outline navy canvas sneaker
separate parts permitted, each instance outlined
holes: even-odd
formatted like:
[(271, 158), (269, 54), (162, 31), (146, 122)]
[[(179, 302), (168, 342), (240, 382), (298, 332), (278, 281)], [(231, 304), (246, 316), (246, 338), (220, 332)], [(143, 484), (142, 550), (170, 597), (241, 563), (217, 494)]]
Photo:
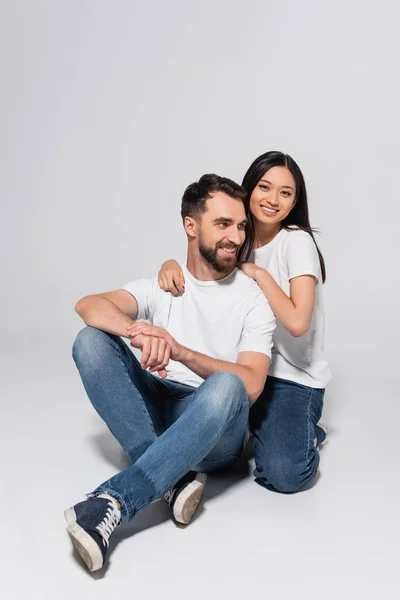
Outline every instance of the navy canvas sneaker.
[(114, 530), (121, 520), (121, 513), (115, 500), (110, 496), (106, 494), (101, 494), (94, 497), (90, 497), (86, 500), (79, 503), (65, 511), (64, 515), (68, 525), (67, 530), (70, 535), (74, 545), (90, 571), (95, 571), (99, 569), (103, 566), (109, 545), (109, 539)]
[(317, 445), (318, 446), (325, 442), (327, 436), (328, 430), (326, 426), (320, 422), (319, 422), (316, 427), (316, 431)]
[(199, 473), (191, 471), (178, 481), (172, 489), (164, 494), (163, 498), (172, 508), (174, 519), (178, 522), (185, 525), (189, 524), (202, 499), (207, 475), (204, 473)]

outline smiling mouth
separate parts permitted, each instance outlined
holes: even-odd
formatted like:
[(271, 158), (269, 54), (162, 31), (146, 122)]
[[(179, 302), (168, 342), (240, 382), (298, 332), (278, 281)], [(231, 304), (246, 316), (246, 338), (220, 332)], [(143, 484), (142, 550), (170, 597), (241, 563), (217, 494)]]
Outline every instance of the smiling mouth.
[(237, 248), (220, 247), (218, 248), (228, 254), (235, 254), (237, 250)]
[(274, 209), (263, 205), (260, 205), (260, 207), (263, 211), (264, 212), (268, 214), (276, 214), (278, 211), (278, 209)]

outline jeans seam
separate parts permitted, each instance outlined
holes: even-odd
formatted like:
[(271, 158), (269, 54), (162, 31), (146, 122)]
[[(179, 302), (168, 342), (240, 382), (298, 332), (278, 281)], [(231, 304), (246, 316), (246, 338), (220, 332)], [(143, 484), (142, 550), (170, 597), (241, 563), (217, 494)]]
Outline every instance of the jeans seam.
[(306, 464), (307, 464), (310, 446), (311, 442), (310, 437), (310, 415), (311, 411), (312, 393), (312, 387), (311, 389), (310, 387), (309, 392), (307, 411), (307, 439), (305, 459)]

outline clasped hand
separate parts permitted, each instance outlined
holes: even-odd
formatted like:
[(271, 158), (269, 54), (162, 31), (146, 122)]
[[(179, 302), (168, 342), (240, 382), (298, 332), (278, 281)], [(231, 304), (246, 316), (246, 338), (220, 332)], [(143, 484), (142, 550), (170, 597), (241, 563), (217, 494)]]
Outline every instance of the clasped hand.
[(178, 361), (183, 347), (164, 329), (144, 322), (138, 322), (127, 328), (126, 334), (129, 339), (132, 347), (140, 349), (142, 353), (140, 364), (143, 369), (148, 369), (150, 373), (158, 371), (161, 377), (165, 378), (167, 375), (166, 368), (170, 359)]

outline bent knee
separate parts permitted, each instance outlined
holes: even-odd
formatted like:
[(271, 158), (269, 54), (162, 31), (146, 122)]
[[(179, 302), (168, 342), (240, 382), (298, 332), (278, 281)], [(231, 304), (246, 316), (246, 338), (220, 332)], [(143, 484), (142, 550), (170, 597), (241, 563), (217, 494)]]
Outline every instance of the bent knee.
[(236, 408), (239, 412), (244, 406), (248, 407), (248, 401), (246, 389), (241, 379), (236, 374), (228, 372), (217, 372), (207, 378), (207, 392), (205, 396), (211, 409), (218, 411), (225, 409), (229, 412)]
[(81, 330), (78, 334), (74, 342), (72, 349), (72, 354), (75, 361), (85, 360), (96, 356), (102, 344), (107, 340), (108, 334), (98, 329), (88, 326)]
[(233, 394), (237, 393), (246, 392), (243, 382), (239, 376), (234, 373), (230, 372), (223, 371), (214, 373), (207, 378), (207, 382), (212, 385), (213, 389), (226, 394)]
[(283, 457), (273, 458), (269, 457), (263, 464), (257, 466), (255, 473), (257, 479), (264, 485), (272, 486), (275, 490), (288, 493), (297, 491), (309, 481), (315, 474), (318, 467), (318, 461), (317, 457), (309, 462), (296, 462), (289, 458), (281, 458)]

